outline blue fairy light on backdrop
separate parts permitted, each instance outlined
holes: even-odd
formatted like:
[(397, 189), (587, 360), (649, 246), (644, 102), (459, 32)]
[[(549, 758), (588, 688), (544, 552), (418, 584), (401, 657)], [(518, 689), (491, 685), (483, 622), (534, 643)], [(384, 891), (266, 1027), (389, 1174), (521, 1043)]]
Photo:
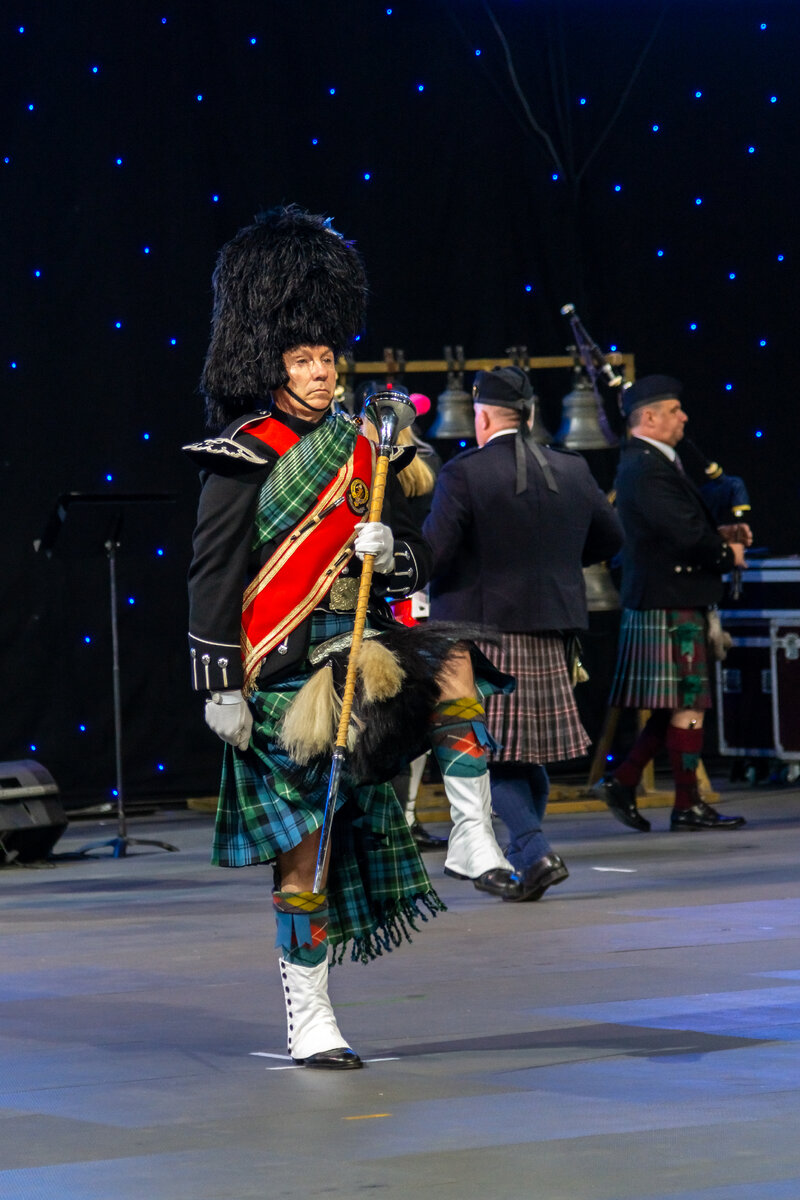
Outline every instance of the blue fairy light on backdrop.
[[(736, 105), (710, 64), (691, 74), (687, 65), (673, 89), (647, 90), (647, 71), (639, 77), (630, 99), (623, 158), (612, 135), (579, 183), (596, 210), (598, 228), (627, 233), (619, 275), (642, 273), (643, 286), (665, 288), (680, 280), (683, 294), (669, 311), (664, 334), (697, 370), (718, 371), (723, 320), (741, 333), (715, 389), (746, 398), (749, 372), (786, 354), (778, 329), (757, 306), (742, 307), (758, 293), (793, 284), (792, 227), (776, 221), (765, 238), (766, 216), (748, 200), (750, 238), (735, 237), (739, 187), (757, 187), (768, 200), (783, 136), (775, 132), (796, 103), (781, 62), (766, 55), (781, 34), (777, 22), (751, 16), (741, 25), (761, 33), (756, 60), (747, 46), (748, 81), (737, 80)], [(192, 126), (230, 130), (228, 102), (201, 51), (201, 8), (173, 15), (150, 12), (141, 46), (151, 42), (153, 57), (141, 62), (148, 89), (131, 88), (114, 104), (109, 89), (122, 96), (123, 60), (102, 42), (76, 38), (59, 63), (61, 76), (86, 93), (85, 112), (106, 135), (104, 143), (85, 143), (95, 156), (87, 169), (76, 141), (74, 163), (88, 172), (84, 180), (64, 178), (72, 222), (92, 227), (92, 197), (112, 215), (103, 244), (104, 264), (85, 263), (92, 282), (74, 300), (76, 321), (89, 341), (100, 331), (97, 361), (83, 371), (96, 406), (115, 403), (114, 382), (128, 374), (156, 381), (161, 371), (193, 417), (200, 321), (190, 330), (186, 293), (164, 282), (181, 276), (178, 212), (193, 221), (201, 210), (205, 240), (198, 253), (208, 258), (251, 202), (239, 174), (237, 151), (217, 140), (207, 162), (190, 162), (168, 121), (160, 135), (148, 106), (161, 89), (182, 112), (180, 129), (189, 144)], [(414, 125), (419, 161), (397, 154), (392, 136), (370, 142), (362, 92), (352, 86), (360, 64), (356, 49), (341, 80), (319, 77), (297, 97), (303, 115), (295, 162), (281, 161), (289, 199), (296, 178), (321, 179), (336, 166), (369, 221), (374, 205), (411, 177), (424, 186), (432, 156), (419, 109), (434, 129), (446, 127), (454, 90), (445, 86), (446, 47), (437, 56), (406, 57), (400, 88), (394, 90), (392, 125), (400, 116)], [(28, 241), (14, 278), (29, 295), (23, 332), (12, 330), (5, 356), (7, 386), (25, 404), (41, 386), (49, 305), (64, 304), (64, 247), (32, 236), (47, 223), (33, 220), (20, 236)], [(15, 188), (41, 170), (48, 146), (56, 148), (64, 124), (41, 65), (15, 92), (16, 121), (6, 129), (1, 163)], [(93, 463), (90, 476), (109, 494), (123, 481), (143, 478), (175, 439), (159, 402), (126, 425), (119, 456)], [(267, 26), (241, 19), (235, 2), (220, 36), (255, 97), (269, 44)], [(481, 80), (508, 85), (492, 28), (473, 22), (452, 51), (462, 78), (472, 62), (471, 89)], [(609, 116), (608, 98), (586, 68), (563, 95), (577, 139), (601, 132)], [(575, 164), (563, 155), (534, 159), (524, 187), (540, 189), (547, 207), (566, 203), (575, 180)], [(516, 311), (533, 314), (548, 303), (548, 277), (525, 246), (509, 279)], [(661, 187), (684, 156), (688, 164), (670, 214), (648, 207), (647, 176)], [(384, 39), (402, 36), (407, 10), (379, 4), (371, 11)], [(148, 552), (165, 578), (179, 554), (161, 534)], [(17, 54), (30, 53), (43, 31), (20, 20), (8, 27), (26, 42), (13, 43)], [(624, 349), (639, 351), (624, 331), (619, 287), (612, 325)], [(343, 141), (339, 128), (358, 133), (369, 169)], [(777, 441), (766, 410), (758, 429), (741, 436)], [(166, 171), (163, 193), (152, 189), (149, 161)], [(76, 632), (89, 660), (95, 634)], [(717, 164), (735, 183), (723, 193), (718, 184)], [(134, 622), (150, 609), (143, 590)], [(154, 749), (148, 770), (165, 770)], [(192, 294), (188, 303), (202, 309), (207, 297)], [(96, 730), (97, 722), (87, 710), (85, 729)], [(710, 144), (717, 162), (705, 162)], [(488, 87), (483, 103), (495, 103)], [(498, 349), (476, 345), (478, 354)]]

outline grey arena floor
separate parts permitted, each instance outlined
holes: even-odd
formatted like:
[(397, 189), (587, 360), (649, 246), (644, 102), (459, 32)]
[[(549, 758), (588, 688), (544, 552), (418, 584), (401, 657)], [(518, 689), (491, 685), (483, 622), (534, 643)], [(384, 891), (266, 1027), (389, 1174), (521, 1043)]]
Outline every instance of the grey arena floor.
[[(356, 1198), (458, 1200), (800, 1200), (800, 791), (728, 791), (721, 809), (747, 815), (747, 829), (723, 834), (669, 834), (667, 809), (649, 809), (654, 833), (629, 833), (602, 811), (552, 815), (548, 832), (572, 871), (569, 880), (535, 904), (506, 905), (442, 875), (441, 852), (425, 858), (449, 911), (424, 927), (411, 944), (366, 967), (349, 963), (334, 969), (330, 988), (344, 1033), (369, 1064), (363, 1071), (340, 1074), (295, 1069), (286, 1058), (267, 869), (223, 871), (208, 865), (211, 816), (191, 811), (162, 812), (130, 822), (132, 836), (165, 839), (180, 847), (176, 854), (141, 845), (119, 860), (101, 852), (48, 866), (0, 869), (0, 1199), (5, 1200), (352, 1200)], [(55, 849), (63, 853), (115, 832), (114, 823), (73, 822)]]

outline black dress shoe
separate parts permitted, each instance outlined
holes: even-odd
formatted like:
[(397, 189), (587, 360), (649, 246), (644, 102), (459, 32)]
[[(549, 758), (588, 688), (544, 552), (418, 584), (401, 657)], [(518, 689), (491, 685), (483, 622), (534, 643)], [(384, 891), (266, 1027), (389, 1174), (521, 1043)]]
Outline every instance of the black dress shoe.
[(339, 1047), (327, 1051), (323, 1051), (304, 1059), (292, 1058), (295, 1064), (311, 1068), (346, 1070), (362, 1068), (364, 1064), (358, 1055), (348, 1047)]
[(539, 900), (548, 888), (564, 881), (569, 876), (569, 872), (561, 857), (553, 852), (542, 857), (525, 870), (522, 876), (521, 894), (517, 897), (506, 897), (512, 901), (534, 901)]
[(670, 823), (670, 829), (674, 831), (691, 831), (740, 828), (746, 824), (745, 818), (738, 816), (725, 816), (701, 799), (698, 799), (692, 807), (685, 809), (673, 808)]
[(444, 867), (444, 874), (457, 879), (470, 879), (476, 889), (504, 899), (519, 899), (521, 894), (521, 883), (520, 876), (510, 869), (496, 868), (487, 871), (476, 877), (470, 877), (446, 867)]
[(635, 787), (624, 785), (614, 778), (610, 777), (602, 781), (602, 796), (612, 815), (623, 824), (630, 828), (644, 832), (650, 831), (650, 823), (640, 813), (636, 805)]
[(410, 827), (410, 831), (413, 839), (418, 848), (422, 850), (432, 849), (441, 850), (447, 846), (448, 838), (437, 836), (432, 834), (422, 825), (415, 820)]

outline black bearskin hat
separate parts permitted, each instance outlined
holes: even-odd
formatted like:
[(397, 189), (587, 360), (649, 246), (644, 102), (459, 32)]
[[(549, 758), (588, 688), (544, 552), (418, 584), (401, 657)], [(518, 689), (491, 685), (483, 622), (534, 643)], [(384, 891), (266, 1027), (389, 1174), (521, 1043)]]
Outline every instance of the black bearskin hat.
[(330, 220), (290, 205), (259, 214), (254, 223), (240, 230), (220, 251), (213, 276), (214, 298), (211, 339), (199, 386), (205, 398), (208, 426), (219, 430), (243, 412), (263, 406), (269, 392), (287, 380), (282, 354), (298, 345), (328, 345), (339, 357), (348, 347), (362, 326), (368, 286), (361, 258), (353, 246), (332, 229)]

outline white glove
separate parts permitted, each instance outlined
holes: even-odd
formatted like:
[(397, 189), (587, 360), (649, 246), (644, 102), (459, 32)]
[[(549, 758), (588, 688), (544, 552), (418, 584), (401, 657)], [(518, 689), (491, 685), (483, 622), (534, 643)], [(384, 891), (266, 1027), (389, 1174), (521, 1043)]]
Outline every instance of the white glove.
[(359, 533), (353, 544), (357, 557), (363, 561), (366, 554), (374, 555), (374, 570), (381, 574), (390, 574), (394, 569), (394, 540), (391, 528), (379, 522), (362, 522), (355, 526)]
[(253, 715), (240, 690), (215, 691), (205, 703), (205, 720), (210, 729), (224, 741), (242, 750), (246, 749), (249, 743), (253, 722)]

